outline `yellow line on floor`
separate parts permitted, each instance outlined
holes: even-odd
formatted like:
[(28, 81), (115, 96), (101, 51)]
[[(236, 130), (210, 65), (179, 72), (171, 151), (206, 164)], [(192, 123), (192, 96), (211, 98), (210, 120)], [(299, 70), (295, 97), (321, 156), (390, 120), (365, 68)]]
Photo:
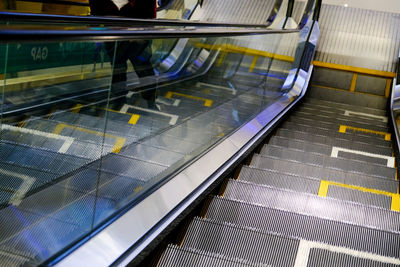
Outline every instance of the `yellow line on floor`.
[[(338, 88), (327, 86), (316, 84), (311, 84), (311, 86), (314, 86), (327, 89), (340, 91), (347, 92), (352, 92), (348, 89)], [(370, 96), (386, 98), (385, 96), (381, 95), (373, 94), (365, 92), (361, 92), (357, 91), (359, 92), (353, 92), (351, 93), (357, 94), (370, 95)]]
[(387, 141), (391, 141), (391, 134), (386, 132), (377, 131), (368, 129), (353, 127), (352, 126), (340, 125), (339, 130), (340, 133), (346, 133), (347, 130), (351, 130), (355, 132), (359, 132), (370, 133), (378, 135), (384, 136), (385, 140)]
[(204, 101), (204, 106), (209, 107), (211, 107), (213, 103), (213, 100), (203, 98), (195, 96), (184, 94), (176, 92), (168, 91), (166, 95), (164, 96), (167, 98), (172, 98), (173, 95), (179, 96), (191, 99), (202, 101)]
[(62, 131), (64, 128), (68, 128), (76, 130), (87, 133), (93, 134), (99, 136), (103, 136), (108, 138), (112, 138), (116, 140), (115, 144), (112, 148), (112, 152), (115, 153), (119, 153), (126, 141), (126, 138), (116, 136), (96, 131), (83, 128), (75, 126), (62, 123), (59, 123), (55, 128), (53, 131), (54, 134), (60, 135)]
[(265, 51), (243, 47), (238, 46), (229, 44), (219, 45), (215, 45), (199, 43), (195, 46), (202, 48), (213, 50), (219, 50), (223, 52), (242, 54), (253, 56), (265, 57), (272, 58), (283, 61), (292, 62), (294, 61), (294, 57), (290, 56), (277, 54)]
[(320, 67), (332, 69), (345, 71), (358, 73), (359, 74), (364, 74), (374, 76), (389, 78), (393, 78), (396, 77), (396, 73), (392, 72), (382, 71), (364, 68), (350, 66), (337, 64), (318, 61), (313, 61), (312, 64), (317, 67)]
[[(124, 113), (117, 110), (116, 110), (105, 108), (104, 108), (93, 106), (97, 109), (103, 110), (115, 113), (118, 113), (126, 115), (130, 115), (131, 117), (129, 121), (127, 122), (130, 124), (135, 125), (138, 121), (140, 119), (140, 115), (139, 114), (129, 113)], [(71, 109), (71, 112), (75, 113), (79, 113), (83, 106), (82, 104), (77, 104), (76, 106)]]
[(257, 56), (254, 57), (249, 69), (249, 72), (253, 72), (253, 71), (255, 67), (259, 57)]
[(392, 199), (391, 208), (392, 211), (395, 211), (400, 212), (400, 195), (397, 193), (393, 193), (385, 191), (357, 186), (351, 185), (335, 182), (325, 180), (321, 180), (319, 189), (318, 194), (318, 196), (323, 197), (327, 197), (329, 186), (334, 186), (363, 192), (370, 193), (378, 195), (382, 195), (393, 198)]
[(355, 89), (356, 87), (358, 74), (354, 73), (352, 79), (350, 90), (350, 92), (355, 92)]
[(386, 81), (385, 96), (387, 98), (389, 97), (391, 89), (392, 83), (392, 79), (387, 79)]

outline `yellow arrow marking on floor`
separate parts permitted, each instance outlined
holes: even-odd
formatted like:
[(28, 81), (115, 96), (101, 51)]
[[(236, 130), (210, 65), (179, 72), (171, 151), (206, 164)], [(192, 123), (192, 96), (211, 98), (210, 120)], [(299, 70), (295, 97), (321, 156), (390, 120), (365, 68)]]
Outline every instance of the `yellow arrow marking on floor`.
[(352, 126), (340, 125), (339, 130), (340, 133), (346, 133), (347, 130), (351, 130), (355, 132), (359, 132), (370, 133), (378, 135), (384, 136), (385, 140), (387, 141), (391, 141), (391, 134), (386, 132), (376, 131), (368, 129), (353, 127)]
[(387, 196), (392, 198), (391, 209), (393, 211), (395, 211), (400, 212), (400, 195), (397, 193), (393, 193), (385, 191), (374, 189), (357, 186), (351, 185), (335, 182), (325, 180), (321, 180), (319, 189), (318, 194), (318, 196), (323, 197), (327, 197), (329, 186), (335, 186), (364, 192), (378, 195), (382, 195)]
[(184, 94), (176, 92), (168, 91), (166, 95), (165, 96), (166, 98), (170, 98), (174, 95), (175, 95), (191, 99), (202, 101), (205, 101), (204, 106), (209, 107), (211, 107), (213, 103), (213, 100), (203, 98), (195, 96)]
[(99, 136), (103, 136), (108, 138), (112, 138), (116, 140), (115, 144), (112, 148), (112, 152), (115, 153), (119, 153), (126, 141), (126, 138), (124, 138), (108, 134), (104, 134), (104, 133), (87, 129), (75, 126), (62, 123), (61, 123), (56, 126), (56, 127), (53, 132), (55, 134), (60, 135), (61, 133), (64, 128), (68, 128), (76, 130), (87, 133), (93, 134)]

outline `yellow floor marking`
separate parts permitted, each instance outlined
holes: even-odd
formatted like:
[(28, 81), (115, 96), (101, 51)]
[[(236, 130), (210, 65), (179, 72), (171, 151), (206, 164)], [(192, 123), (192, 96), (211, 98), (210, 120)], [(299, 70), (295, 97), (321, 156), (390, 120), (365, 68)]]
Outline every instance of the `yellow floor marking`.
[[(124, 113), (117, 110), (116, 110), (105, 108), (104, 108), (93, 106), (97, 109), (99, 109), (115, 113), (125, 114), (127, 115), (131, 115), (131, 117), (129, 121), (127, 122), (130, 124), (135, 125), (138, 121), (140, 119), (140, 115), (139, 114), (129, 113)], [(84, 106), (81, 104), (77, 104), (76, 106), (71, 109), (73, 113), (79, 113), (81, 109)], [(101, 114), (99, 114), (99, 117), (101, 117)]]
[(175, 95), (191, 99), (203, 101), (205, 102), (204, 105), (204, 106), (209, 107), (213, 104), (213, 100), (203, 98), (195, 96), (184, 94), (176, 92), (168, 91), (166, 95), (165, 96), (166, 98), (170, 98), (174, 95)]
[(249, 72), (253, 72), (253, 71), (255, 67), (259, 57), (258, 56), (254, 56), (254, 57), (249, 69)]
[(225, 59), (227, 55), (227, 52), (223, 51), (220, 55), (216, 65), (218, 67), (220, 67)]
[(335, 182), (325, 180), (321, 180), (319, 189), (318, 196), (323, 197), (327, 197), (328, 191), (329, 186), (335, 186), (364, 192), (378, 195), (382, 195), (387, 196), (392, 198), (391, 209), (392, 211), (396, 211), (400, 212), (400, 195), (397, 193), (393, 193), (385, 191), (374, 189), (357, 186), (351, 185)]
[(112, 138), (116, 140), (115, 144), (112, 148), (112, 152), (115, 153), (119, 153), (126, 141), (126, 138), (124, 138), (108, 134), (104, 134), (104, 133), (87, 129), (75, 126), (62, 123), (59, 123), (56, 127), (53, 132), (55, 134), (60, 135), (63, 129), (65, 128), (69, 128), (87, 133), (93, 134), (99, 136), (103, 136), (108, 138)]
[(137, 193), (143, 189), (143, 187), (141, 186), (137, 186), (139, 187), (135, 188), (134, 192)]
[(139, 119), (140, 117), (140, 115), (135, 114), (134, 113), (128, 123), (131, 124), (135, 125)]
[(358, 74), (354, 73), (352, 79), (350, 90), (350, 92), (355, 92), (355, 90), (357, 82)]
[(220, 133), (215, 137), (223, 137), (225, 135), (222, 131), (221, 133)]
[[(348, 92), (350, 92), (350, 90), (348, 89), (338, 88), (327, 86), (316, 84), (311, 84), (312, 86), (316, 86), (322, 88), (333, 90)], [(363, 92), (359, 92), (359, 91), (357, 92), (353, 92), (351, 93), (357, 94), (368, 95), (372, 96), (385, 98), (385, 96), (374, 94)]]
[(392, 79), (387, 79), (386, 81), (385, 96), (387, 98), (389, 97), (391, 89), (392, 81)]
[(381, 71), (371, 69), (349, 66), (337, 64), (318, 61), (313, 61), (312, 64), (317, 67), (321, 67), (326, 68), (339, 70), (358, 73), (359, 74), (363, 74), (388, 78), (392, 78), (396, 77), (396, 73), (393, 72)]
[(352, 126), (340, 125), (339, 130), (340, 133), (346, 133), (346, 130), (351, 130), (355, 132), (359, 132), (370, 133), (378, 135), (384, 136), (385, 140), (387, 141), (391, 141), (391, 134), (386, 132), (376, 131), (368, 129), (353, 127)]
[(272, 58), (278, 60), (290, 62), (294, 62), (294, 57), (290, 56), (277, 54), (265, 51), (247, 48), (229, 44), (219, 45), (213, 45), (207, 44), (199, 43), (195, 46), (202, 48), (213, 50), (219, 50), (223, 52), (232, 53), (242, 54), (251, 56), (255, 56)]
[(77, 113), (75, 114), (79, 113), (83, 106), (82, 104), (76, 104), (75, 107), (74, 106), (71, 110), (72, 113)]

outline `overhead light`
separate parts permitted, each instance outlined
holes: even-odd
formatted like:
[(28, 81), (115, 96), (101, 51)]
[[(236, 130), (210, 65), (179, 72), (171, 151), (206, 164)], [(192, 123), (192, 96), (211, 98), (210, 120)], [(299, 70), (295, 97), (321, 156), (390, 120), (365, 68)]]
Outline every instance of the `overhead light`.
[(345, 5), (344, 3), (344, 7), (348, 7), (348, 6), (347, 2)]

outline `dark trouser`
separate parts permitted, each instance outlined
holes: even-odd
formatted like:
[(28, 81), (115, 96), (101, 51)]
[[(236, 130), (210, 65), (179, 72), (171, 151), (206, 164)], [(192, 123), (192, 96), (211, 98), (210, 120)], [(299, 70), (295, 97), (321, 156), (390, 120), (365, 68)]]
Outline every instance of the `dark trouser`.
[[(105, 47), (113, 65), (113, 71), (111, 91), (111, 95), (122, 95), (129, 89), (126, 87), (127, 77), (127, 60), (130, 60), (138, 77), (154, 76), (155, 74), (150, 59), (152, 54), (151, 51), (150, 41), (146, 40), (142, 40), (138, 41), (123, 41), (116, 44), (113, 42), (105, 43)], [(156, 89), (149, 89), (141, 93), (142, 97), (148, 101), (149, 105), (154, 103), (156, 95)], [(115, 45), (117, 49), (115, 53)]]

